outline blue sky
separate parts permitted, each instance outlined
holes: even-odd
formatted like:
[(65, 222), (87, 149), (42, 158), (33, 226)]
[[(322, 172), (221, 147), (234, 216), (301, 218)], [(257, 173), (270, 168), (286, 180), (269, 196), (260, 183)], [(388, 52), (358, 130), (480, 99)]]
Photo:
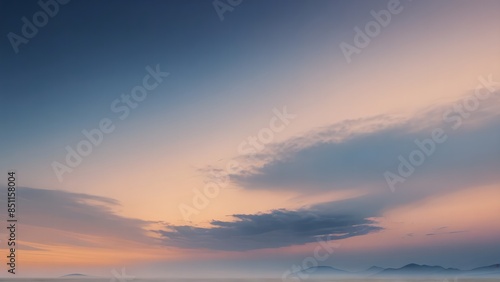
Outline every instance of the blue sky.
[[(28, 276), (51, 276), (74, 272), (106, 274), (117, 264), (131, 267), (137, 276), (190, 275), (190, 266), (199, 269), (198, 275), (223, 275), (224, 266), (229, 262), (235, 267), (231, 275), (252, 273), (254, 268), (274, 277), (311, 254), (317, 245), (316, 238), (328, 236), (342, 247), (324, 264), (354, 270), (375, 266), (396, 267), (412, 262), (466, 268), (498, 263), (498, 228), (491, 224), (500, 208), (492, 199), (498, 196), (498, 101), (500, 46), (500, 5), (498, 1), (377, 1), (286, 1), (244, 0), (220, 18), (212, 1), (76, 1), (58, 5), (58, 11), (25, 43), (13, 48), (8, 36), (23, 34), (23, 16), (30, 20), (43, 9), (37, 1), (4, 1), (0, 2), (0, 32), (5, 35), (0, 47), (0, 125), (2, 129), (0, 168), (4, 171), (15, 169), (19, 176), (20, 213), (25, 217), (22, 244), (26, 249), (26, 266), (21, 274)], [(435, 129), (442, 129), (448, 138), (391, 193), (384, 176), (387, 171), (397, 173), (400, 155), (407, 159), (418, 148), (414, 141), (431, 138)], [(392, 4), (401, 12), (391, 14), (389, 22), (348, 60), (340, 47), (344, 43), (356, 45), (356, 32), (375, 21), (373, 14), (386, 12)], [(67, 154), (88, 139), (81, 131), (97, 129), (105, 118), (115, 127), (74, 166), (68, 165)], [(158, 82), (123, 120), (112, 105), (143, 85)], [(257, 153), (249, 156), (240, 149), (258, 139)], [(208, 197), (205, 186), (215, 183), (219, 186), (215, 196)], [(159, 81), (153, 78), (151, 68), (170, 73)], [(62, 175), (54, 169), (55, 163), (68, 167)], [(237, 162), (238, 170), (230, 171), (226, 168)], [(213, 173), (225, 173), (222, 183)], [(51, 263), (39, 260), (40, 256), (51, 257)], [(99, 260), (88, 262), (93, 254), (99, 254)], [(202, 196), (201, 209), (194, 204)], [(187, 206), (192, 210), (188, 219), (185, 215)], [(284, 112), (293, 117), (283, 121)], [(479, 100), (478, 92), (489, 97)]]

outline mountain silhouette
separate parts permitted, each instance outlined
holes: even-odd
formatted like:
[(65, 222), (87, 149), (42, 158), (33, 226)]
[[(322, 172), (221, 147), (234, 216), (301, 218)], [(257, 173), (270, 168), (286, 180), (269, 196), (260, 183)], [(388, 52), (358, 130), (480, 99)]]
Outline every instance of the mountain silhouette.
[(400, 268), (388, 268), (377, 273), (376, 276), (415, 276), (413, 275), (422, 276), (451, 276), (460, 274), (461, 270), (453, 268), (446, 268), (439, 266), (421, 265), (413, 263), (404, 266)]
[(73, 273), (71, 274), (67, 274), (60, 277), (63, 278), (81, 278), (90, 277), (90, 276), (83, 274), (77, 273)]
[(315, 267), (311, 267), (294, 273), (293, 276), (304, 278), (310, 277), (313, 278), (323, 277), (336, 276), (341, 276), (352, 275), (352, 273), (342, 270), (329, 266), (319, 266)]
[(378, 278), (376, 277), (446, 277), (451, 278), (463, 276), (466, 277), (500, 277), (500, 264), (496, 264), (488, 266), (480, 267), (469, 270), (462, 270), (455, 268), (445, 268), (441, 266), (420, 265), (415, 263), (411, 263), (399, 268), (384, 268), (376, 266), (373, 266), (363, 271), (357, 272), (351, 272), (339, 269), (329, 266), (322, 266), (312, 267), (293, 273), (291, 277), (299, 277), (302, 279), (332, 277), (357, 277), (361, 276)]

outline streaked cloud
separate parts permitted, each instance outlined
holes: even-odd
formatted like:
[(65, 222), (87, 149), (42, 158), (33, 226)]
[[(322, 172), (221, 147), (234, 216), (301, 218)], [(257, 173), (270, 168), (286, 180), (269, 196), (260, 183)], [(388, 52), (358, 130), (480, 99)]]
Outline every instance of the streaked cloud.
[[(118, 241), (129, 241), (150, 243), (154, 240), (147, 234), (147, 227), (155, 222), (124, 217), (117, 214), (114, 209), (120, 206), (119, 202), (110, 198), (78, 193), (73, 193), (65, 191), (21, 187), (17, 188), (18, 208), (17, 215), (24, 229), (31, 232), (23, 232), (22, 240), (45, 244), (65, 244), (77, 246), (96, 247), (113, 240)], [(1, 189), (0, 206), (6, 206), (6, 189)]]
[(319, 240), (337, 240), (357, 236), (364, 235), (381, 230), (373, 219), (350, 213), (340, 211), (334, 212), (318, 207), (293, 211), (281, 209), (264, 213), (252, 214), (237, 214), (232, 216), (236, 221), (223, 221), (213, 220), (210, 227), (178, 226), (167, 226), (168, 230), (161, 230), (157, 232), (163, 237), (163, 244), (183, 248), (195, 248), (234, 251), (240, 251), (269, 248), (274, 248), (305, 244)]
[[(423, 112), (409, 119), (403, 120), (386, 116), (375, 117), (370, 119), (350, 120), (308, 133), (304, 135), (269, 147), (265, 153), (242, 158), (248, 165), (241, 173), (230, 176), (232, 180), (246, 189), (283, 190), (293, 190), (305, 193), (311, 192), (362, 188), (377, 192), (387, 187), (384, 176), (384, 171), (395, 171), (399, 163), (398, 156), (408, 157), (409, 153), (418, 148), (414, 141), (430, 138), (433, 130), (437, 128), (442, 128), (448, 138), (444, 144), (437, 144), (436, 150), (416, 172), (412, 178), (426, 177), (433, 180), (455, 177), (458, 183), (462, 181), (479, 183), (491, 181), (498, 178), (490, 171), (495, 167), (500, 167), (500, 134), (497, 129), (500, 125), (499, 106), (498, 99), (493, 99), (471, 114), (467, 119), (463, 119), (463, 126), (455, 130), (456, 119), (443, 120), (443, 114), (454, 107), (451, 104)], [(450, 181), (449, 186), (454, 186)]]

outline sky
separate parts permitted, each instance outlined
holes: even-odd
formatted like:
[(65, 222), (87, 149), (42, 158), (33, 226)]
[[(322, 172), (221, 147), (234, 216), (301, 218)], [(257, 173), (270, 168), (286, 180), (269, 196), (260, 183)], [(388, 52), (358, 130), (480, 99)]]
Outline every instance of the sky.
[[(327, 256), (318, 263), (356, 272), (374, 266), (395, 267), (415, 263), (466, 269), (500, 263), (500, 228), (497, 217), (500, 210), (500, 132), (500, 2), (491, 0), (423, 1), (400, 0), (348, 1), (248, 0), (108, 1), (54, 0), (28, 1), (0, 0), (1, 61), (0, 68), (0, 150), (2, 223), (7, 221), (7, 171), (16, 171), (17, 199), (17, 275), (47, 277), (76, 273), (105, 276), (120, 268), (137, 277), (182, 277), (263, 276), (279, 278), (295, 265), (300, 267), (320, 250)], [(0, 252), (7, 254), (7, 229), (0, 229)], [(0, 277), (11, 277), (5, 268)]]

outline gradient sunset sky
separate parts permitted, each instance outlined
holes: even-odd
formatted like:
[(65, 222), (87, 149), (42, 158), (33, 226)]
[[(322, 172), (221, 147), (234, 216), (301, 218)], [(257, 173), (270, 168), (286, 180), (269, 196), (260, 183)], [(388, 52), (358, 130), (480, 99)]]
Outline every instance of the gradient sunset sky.
[[(23, 16), (30, 20), (42, 9), (36, 1), (0, 0), (1, 59), (0, 70), (1, 180), (0, 216), (5, 223), (7, 171), (14, 168), (18, 174), (19, 276), (58, 276), (70, 273), (109, 276), (112, 270), (125, 268), (133, 276), (218, 276), (259, 275), (280, 278), (284, 272), (313, 254), (319, 240), (329, 237), (336, 250), (322, 264), (357, 272), (372, 266), (395, 267), (415, 263), (466, 269), (500, 263), (500, 92), (500, 0), (399, 1), (399, 10), (371, 41), (347, 61), (340, 47), (343, 42), (353, 45), (357, 27), (363, 30), (374, 19), (372, 13), (387, 9), (391, 0), (349, 1), (244, 0), (220, 16), (211, 0), (147, 1), (72, 1), (62, 6), (34, 36), (14, 50), (7, 34), (22, 35)], [(53, 163), (65, 164), (68, 146), (74, 149), (85, 137), (81, 131), (96, 129), (104, 118), (112, 121), (114, 128), (78, 165), (58, 179)], [(398, 176), (398, 166), (419, 148), (415, 141), (429, 140), (438, 129), (444, 138), (404, 182), (398, 182), (392, 192), (386, 180), (388, 170)], [(124, 119), (111, 104), (142, 84), (148, 67), (169, 73), (156, 86)], [(5, 227), (0, 232), (2, 258), (7, 252)], [(0, 277), (9, 277), (3, 269)]]

